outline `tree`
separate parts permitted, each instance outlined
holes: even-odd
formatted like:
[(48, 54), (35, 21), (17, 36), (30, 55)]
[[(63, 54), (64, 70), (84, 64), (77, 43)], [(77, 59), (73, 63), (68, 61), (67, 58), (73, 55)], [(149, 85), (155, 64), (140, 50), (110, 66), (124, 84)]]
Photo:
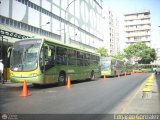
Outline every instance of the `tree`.
[(148, 49), (144, 50), (144, 54), (142, 55), (142, 59), (138, 61), (139, 63), (148, 64), (151, 62), (153, 62), (156, 58), (156, 54), (155, 49), (151, 48), (153, 49)]
[(156, 59), (156, 54), (155, 49), (149, 47), (144, 43), (134, 43), (136, 44), (131, 44), (128, 48), (124, 49), (124, 51), (126, 58), (130, 59), (128, 60), (134, 59), (138, 60), (139, 63), (148, 64)]
[(107, 57), (108, 56), (107, 49), (103, 47), (99, 47), (101, 48), (97, 49), (97, 53), (101, 53), (99, 54), (103, 57)]
[(120, 53), (120, 52), (115, 56), (113, 57), (120, 60), (124, 60), (125, 56), (124, 57), (124, 53)]

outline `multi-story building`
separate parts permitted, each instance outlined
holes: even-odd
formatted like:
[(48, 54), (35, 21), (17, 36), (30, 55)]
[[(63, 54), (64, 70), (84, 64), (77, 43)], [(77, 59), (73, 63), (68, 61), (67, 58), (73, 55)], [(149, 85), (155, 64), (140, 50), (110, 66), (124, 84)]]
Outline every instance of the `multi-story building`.
[(102, 13), (102, 0), (1, 0), (0, 5), (0, 33), (2, 37), (3, 41), (3, 48), (8, 45), (12, 44), (18, 39), (29, 37), (45, 37), (59, 41), (79, 47), (87, 49), (94, 51), (98, 48), (103, 44)]
[(148, 10), (141, 10), (139, 11), (135, 11), (126, 13), (124, 16), (125, 18), (124, 17), (125, 24), (124, 22), (125, 26), (126, 40), (125, 42), (126, 44), (126, 47), (129, 47), (127, 46), (133, 43), (142, 42), (146, 43), (147, 46), (151, 47), (151, 30), (150, 11)]
[(117, 17), (116, 16), (115, 23), (115, 53), (117, 56), (117, 53), (120, 53), (120, 45), (121, 47), (120, 42), (119, 27), (119, 21)]
[(105, 29), (104, 27), (105, 30), (103, 31), (106, 31), (104, 36), (105, 36), (106, 41), (103, 42), (106, 42), (107, 40), (106, 46), (108, 50), (108, 54), (111, 55), (115, 55), (120, 51), (119, 40), (119, 22), (115, 14), (111, 9), (105, 9), (103, 13), (105, 17), (103, 18), (105, 18), (104, 25)]

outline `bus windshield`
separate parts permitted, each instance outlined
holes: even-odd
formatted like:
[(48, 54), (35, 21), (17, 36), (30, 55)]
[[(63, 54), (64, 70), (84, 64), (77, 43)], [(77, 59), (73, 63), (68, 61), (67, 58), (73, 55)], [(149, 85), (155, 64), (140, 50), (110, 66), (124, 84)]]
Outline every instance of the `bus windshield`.
[(107, 69), (110, 68), (111, 62), (110, 60), (104, 60), (102, 61), (101, 62), (101, 67), (102, 71), (103, 69)]
[(11, 56), (11, 61), (10, 66), (11, 70), (16, 71), (27, 71), (36, 69), (38, 64), (38, 57), (40, 49), (40, 45), (41, 41), (39, 40), (24, 40), (26, 41), (21, 41), (17, 42), (14, 44)]

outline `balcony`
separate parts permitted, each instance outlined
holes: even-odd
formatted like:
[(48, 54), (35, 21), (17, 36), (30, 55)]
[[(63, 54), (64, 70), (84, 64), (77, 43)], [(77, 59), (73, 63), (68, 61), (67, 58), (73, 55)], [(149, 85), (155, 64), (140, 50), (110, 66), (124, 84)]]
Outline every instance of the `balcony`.
[(151, 24), (150, 20), (139, 20), (137, 21), (129, 21), (125, 22), (125, 26), (129, 26), (140, 25), (150, 25)]
[(142, 31), (151, 30), (151, 27), (149, 26), (145, 26), (147, 27), (137, 27), (139, 28), (133, 27), (125, 27), (125, 31), (127, 32), (132, 31)]
[(144, 39), (140, 40), (142, 39), (136, 39), (138, 40), (134, 39), (133, 39), (131, 40), (126, 40), (126, 43), (130, 43), (141, 42), (146, 42), (150, 43), (151, 41), (151, 39)]
[(146, 36), (151, 36), (151, 33), (126, 33), (126, 37), (139, 37), (137, 36), (141, 37)]

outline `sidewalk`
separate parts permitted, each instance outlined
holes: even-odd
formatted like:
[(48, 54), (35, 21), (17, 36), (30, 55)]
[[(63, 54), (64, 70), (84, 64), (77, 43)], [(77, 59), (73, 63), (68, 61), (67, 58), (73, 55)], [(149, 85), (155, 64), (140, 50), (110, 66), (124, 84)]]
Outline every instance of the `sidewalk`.
[(143, 88), (145, 88), (145, 83), (148, 81), (145, 81), (140, 89), (132, 100), (129, 104), (125, 111), (122, 113), (131, 114), (160, 114), (160, 75), (154, 75), (155, 77), (152, 88), (153, 89), (151, 95), (152, 93), (152, 97), (147, 99), (145, 99), (141, 96), (143, 96)]
[(0, 88), (11, 87), (22, 87), (23, 85), (23, 83), (13, 83), (9, 81), (11, 80), (7, 80), (7, 82), (4, 82), (4, 85), (1, 80), (0, 82)]

